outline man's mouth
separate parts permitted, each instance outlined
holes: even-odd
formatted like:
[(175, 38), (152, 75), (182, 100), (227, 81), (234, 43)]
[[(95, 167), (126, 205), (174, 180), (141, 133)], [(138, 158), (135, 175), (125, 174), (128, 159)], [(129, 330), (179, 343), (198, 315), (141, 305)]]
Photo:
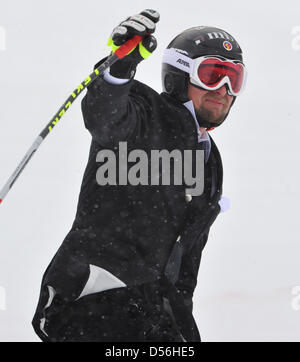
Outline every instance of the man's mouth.
[(207, 101), (205, 102), (207, 102), (212, 105), (216, 106), (221, 107), (225, 104), (224, 103), (218, 100), (209, 98), (205, 100)]

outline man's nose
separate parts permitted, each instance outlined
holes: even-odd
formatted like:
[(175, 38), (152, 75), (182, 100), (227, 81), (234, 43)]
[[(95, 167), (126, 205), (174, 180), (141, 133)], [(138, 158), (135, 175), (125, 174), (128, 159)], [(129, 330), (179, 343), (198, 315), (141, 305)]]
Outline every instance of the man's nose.
[(219, 95), (220, 97), (224, 97), (227, 93), (227, 89), (225, 85), (222, 86), (222, 87), (218, 89), (213, 91), (214, 93)]

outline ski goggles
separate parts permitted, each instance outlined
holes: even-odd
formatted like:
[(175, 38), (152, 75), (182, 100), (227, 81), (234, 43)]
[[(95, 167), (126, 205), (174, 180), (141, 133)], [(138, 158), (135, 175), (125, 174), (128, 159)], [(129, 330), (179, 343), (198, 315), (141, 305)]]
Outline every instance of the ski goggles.
[(193, 85), (198, 86), (207, 90), (216, 90), (220, 88), (226, 83), (228, 87), (228, 94), (235, 96), (240, 95), (245, 86), (247, 72), (244, 64), (239, 61), (232, 60), (223, 58), (221, 59), (214, 55), (208, 56), (204, 56), (192, 59), (185, 55), (174, 49), (166, 49), (164, 53), (163, 62), (171, 65), (185, 72), (189, 73), (190, 77), (190, 81)]

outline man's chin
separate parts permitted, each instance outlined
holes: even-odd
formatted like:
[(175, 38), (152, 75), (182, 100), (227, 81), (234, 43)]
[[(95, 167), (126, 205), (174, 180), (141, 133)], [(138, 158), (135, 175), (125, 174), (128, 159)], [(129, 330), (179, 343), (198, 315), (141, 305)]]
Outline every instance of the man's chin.
[(225, 115), (223, 115), (220, 117), (215, 119), (211, 119), (210, 122), (216, 124), (220, 124), (224, 121), (225, 117)]
[(196, 115), (199, 122), (200, 121), (199, 123), (208, 123), (221, 124), (224, 120), (226, 115), (222, 113), (218, 110), (214, 110), (205, 108), (201, 108), (201, 109), (196, 111)]

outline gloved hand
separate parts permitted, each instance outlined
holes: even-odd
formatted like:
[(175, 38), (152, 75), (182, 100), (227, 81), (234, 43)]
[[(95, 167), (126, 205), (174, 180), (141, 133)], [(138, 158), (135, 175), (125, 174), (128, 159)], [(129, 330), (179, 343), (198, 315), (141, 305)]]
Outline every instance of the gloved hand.
[(110, 69), (110, 74), (118, 78), (128, 79), (133, 77), (135, 73), (137, 64), (138, 64), (144, 59), (148, 58), (157, 47), (157, 40), (150, 34), (153, 34), (160, 16), (158, 12), (150, 9), (146, 9), (139, 14), (129, 17), (114, 29), (108, 41), (108, 46), (111, 46), (112, 52), (116, 51), (124, 43), (135, 35), (139, 35), (144, 36), (144, 39), (126, 56), (112, 65)]

